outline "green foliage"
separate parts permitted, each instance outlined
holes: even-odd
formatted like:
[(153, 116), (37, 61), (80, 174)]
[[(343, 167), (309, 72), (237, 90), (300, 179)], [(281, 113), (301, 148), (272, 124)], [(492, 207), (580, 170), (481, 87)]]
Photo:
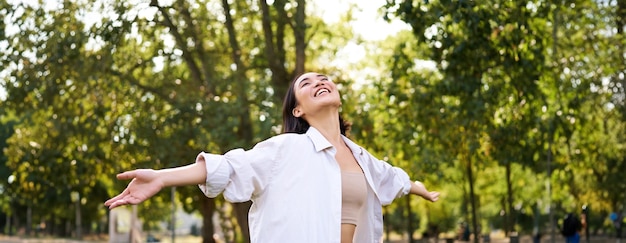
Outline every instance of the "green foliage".
[[(9, 179), (11, 175), (11, 171), (7, 165), (8, 158), (4, 152), (0, 154), (0, 207), (1, 211), (10, 214), (12, 213), (11, 206), (14, 190), (15, 185), (9, 182)], [(7, 139), (13, 135), (14, 131), (14, 127), (16, 123), (16, 119), (10, 110), (4, 108), (0, 108), (0, 148), (3, 152), (7, 146)]]
[[(303, 33), (297, 18), (299, 1), (273, 1), (264, 13), (262, 2), (235, 1), (224, 7), (220, 1), (184, 1), (131, 3), (126, 1), (62, 1), (47, 6), (0, 0), (0, 66), (0, 85), (8, 92), (0, 107), (0, 187), (0, 207), (4, 213), (24, 214), (28, 206), (33, 210), (33, 222), (46, 221), (57, 226), (73, 221), (70, 193), (80, 192), (85, 222), (99, 222), (107, 213), (101, 202), (120, 191), (127, 183), (115, 181), (114, 173), (139, 167), (159, 168), (190, 164), (199, 151), (222, 153), (236, 147), (250, 148), (255, 143), (280, 131), (280, 102), (286, 85), (301, 66), (331, 75), (342, 89), (342, 115), (354, 124), (350, 136), (378, 157), (406, 170), (410, 176), (443, 193), (441, 202), (433, 204), (420, 200), (411, 200), (412, 217), (402, 200), (385, 208), (390, 229), (405, 232), (403, 225), (411, 217), (421, 233), (434, 229), (453, 235), (459, 223), (475, 220), (483, 233), (491, 229), (528, 232), (537, 224), (544, 225), (549, 207), (557, 214), (591, 204), (596, 228), (611, 226), (601, 219), (624, 206), (626, 185), (621, 177), (626, 169), (626, 106), (624, 100), (625, 75), (623, 5), (584, 0), (570, 2), (554, 1), (396, 1), (388, 1), (384, 9), (388, 19), (398, 18), (411, 26), (411, 31), (403, 31), (380, 42), (371, 42), (351, 33), (354, 8), (330, 25), (317, 16), (307, 15)], [(149, 229), (170, 216), (170, 191), (164, 191), (138, 208)], [(194, 186), (176, 189), (180, 207), (194, 212), (202, 196)], [(355, 63), (345, 47), (362, 47), (366, 55)], [(233, 212), (220, 199), (218, 213), (224, 218)], [(304, 33), (304, 50), (299, 38)]]
[[(288, 70), (296, 69), (293, 59), (299, 59), (299, 52), (284, 51), (298, 48), (294, 42), (298, 33), (294, 27), (299, 1), (274, 1), (267, 12), (268, 22), (259, 13), (259, 2), (239, 1), (232, 3), (213, 1), (194, 3), (185, 1), (138, 3), (122, 1), (62, 1), (57, 4), (46, 5), (2, 2), (0, 15), (5, 16), (2, 28), (0, 60), (4, 68), (1, 85), (9, 93), (2, 107), (16, 114), (15, 132), (5, 132), (7, 167), (1, 171), (15, 177), (13, 196), (18, 203), (12, 210), (7, 203), (2, 203), (6, 213), (24, 205), (34, 206), (34, 219), (61, 218), (51, 223), (58, 224), (73, 220), (73, 211), (67, 207), (70, 192), (79, 192), (83, 199), (82, 206), (91, 213), (84, 220), (97, 221), (107, 213), (101, 203), (111, 196), (120, 192), (127, 182), (117, 182), (114, 177), (117, 172), (143, 167), (156, 169), (192, 163), (198, 151), (221, 153), (237, 147), (251, 148), (254, 143), (280, 132), (280, 105), (275, 102), (290, 79), (293, 71), (278, 73), (279, 69), (272, 65), (276, 59)], [(305, 42), (322, 47), (308, 54), (314, 59), (302, 59), (312, 64), (321, 56), (331, 56), (350, 38), (348, 25), (339, 23), (334, 27), (342, 27), (346, 33), (334, 33), (318, 18), (311, 15)], [(171, 202), (169, 193), (162, 192), (138, 208), (147, 227), (153, 227), (155, 222), (167, 218)], [(177, 190), (184, 209), (194, 211), (202, 195), (194, 186)], [(271, 33), (263, 28), (265, 24), (269, 25)], [(336, 37), (344, 41), (327, 41)]]
[[(457, 168), (456, 172), (465, 171), (454, 181), (467, 183), (459, 198), (460, 218), (470, 213), (464, 204), (471, 203), (473, 208), (479, 208), (478, 214), (469, 217), (493, 222), (501, 211), (506, 217), (499, 226), (507, 230), (529, 230), (528, 224), (513, 228), (519, 215), (527, 215), (532, 205), (564, 207), (571, 210), (587, 203), (606, 204), (602, 207), (620, 208), (624, 201), (623, 183), (607, 179), (618, 174), (581, 161), (599, 161), (622, 169), (623, 159), (599, 158), (587, 149), (597, 146), (600, 137), (611, 144), (605, 146), (619, 154), (623, 153), (623, 133), (607, 133), (590, 127), (602, 127), (622, 131), (624, 120), (614, 115), (623, 102), (623, 91), (616, 82), (623, 80), (624, 60), (622, 54), (614, 55), (616, 48), (623, 47), (623, 35), (618, 31), (602, 32), (608, 29), (616, 30), (624, 27), (607, 20), (617, 18), (614, 5), (592, 1), (578, 1), (563, 5), (546, 1), (517, 2), (505, 1), (478, 2), (472, 1), (404, 1), (388, 1), (385, 7), (388, 19), (398, 18), (410, 25), (416, 40), (401, 40), (393, 42), (396, 47), (387, 65), (391, 73), (390, 80), (378, 87), (393, 104), (383, 109), (397, 120), (388, 120), (388, 127), (402, 127), (422, 135), (424, 143), (417, 150), (434, 150), (447, 156), (446, 162), (437, 165), (440, 171), (449, 168)], [(422, 60), (434, 60), (442, 77), (426, 82), (429, 71), (415, 71), (415, 67)], [(395, 112), (400, 106), (416, 106), (408, 112), (400, 114)], [(596, 197), (598, 191), (616, 198), (607, 200)], [(543, 186), (552, 184), (554, 189), (545, 195)], [(473, 188), (478, 194), (476, 202), (471, 199)], [(593, 119), (599, 120), (594, 125), (586, 124)], [(613, 183), (609, 186), (601, 180), (609, 180)], [(454, 172), (447, 172), (445, 176), (451, 178)], [(527, 212), (520, 214), (517, 205)], [(600, 153), (612, 157), (613, 152)], [(526, 193), (529, 185), (534, 193)], [(547, 182), (530, 186), (536, 181)], [(543, 178), (546, 172), (552, 176)], [(525, 174), (516, 174), (521, 169)], [(482, 229), (489, 225), (483, 222)]]

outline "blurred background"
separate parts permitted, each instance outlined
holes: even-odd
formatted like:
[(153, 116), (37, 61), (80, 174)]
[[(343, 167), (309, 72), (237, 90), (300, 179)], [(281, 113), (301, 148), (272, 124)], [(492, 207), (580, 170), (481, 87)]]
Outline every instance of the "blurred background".
[(327, 74), (338, 83), (342, 94), (342, 115), (353, 124), (350, 137), (379, 158), (406, 170), (410, 176), (443, 193), (439, 203), (428, 203), (415, 197), (405, 197), (384, 208), (385, 241), (417, 242), (433, 240), (487, 242), (502, 239), (513, 242), (523, 238), (549, 242), (564, 241), (560, 234), (563, 217), (570, 212), (586, 220), (581, 241), (619, 241), (626, 208), (626, 0), (532, 0), (528, 1), (414, 0), (339, 1), (273, 0), (130, 0), (0, 0), (0, 121), (0, 241), (51, 239), (109, 242), (248, 242), (246, 212), (251, 203), (236, 204), (204, 197), (196, 186), (166, 189), (140, 205), (109, 211), (102, 202), (122, 191), (128, 181), (117, 181), (114, 174), (136, 168), (161, 168), (191, 164), (199, 151), (222, 153), (238, 147), (247, 148), (281, 131), (281, 102), (290, 81), (299, 73), (313, 71)]

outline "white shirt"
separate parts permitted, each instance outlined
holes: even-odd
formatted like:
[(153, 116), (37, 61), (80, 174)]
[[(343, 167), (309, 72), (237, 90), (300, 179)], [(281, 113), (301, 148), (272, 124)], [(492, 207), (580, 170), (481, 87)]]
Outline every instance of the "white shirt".
[[(342, 197), (340, 169), (335, 159), (336, 149), (312, 126), (305, 134), (288, 133), (275, 136), (259, 143), (249, 150), (238, 149), (232, 150), (223, 155), (210, 154), (201, 152), (195, 162), (205, 161), (207, 172), (206, 185), (199, 185), (206, 197), (216, 197), (221, 192), (229, 202), (244, 202), (249, 200), (253, 202), (249, 214), (249, 226), (252, 243), (271, 243), (278, 242), (325, 243), (340, 242)], [(360, 213), (355, 235), (354, 242), (381, 242), (383, 230), (382, 206), (391, 203), (395, 198), (408, 194), (412, 183), (407, 174), (402, 170), (376, 158), (344, 136), (343, 138), (363, 170), (368, 186), (368, 194), (366, 203)]]

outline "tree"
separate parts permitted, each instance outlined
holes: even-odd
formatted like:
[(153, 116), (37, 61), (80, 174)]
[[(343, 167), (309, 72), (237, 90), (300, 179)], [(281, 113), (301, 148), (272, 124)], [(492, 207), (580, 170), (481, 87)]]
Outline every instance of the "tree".
[[(13, 227), (11, 224), (11, 217), (15, 214), (13, 206), (14, 202), (12, 177), (11, 176), (11, 171), (7, 165), (8, 158), (3, 152), (0, 156), (0, 191), (2, 196), (0, 196), (0, 210), (7, 220), (0, 226), (5, 234), (13, 234)], [(12, 113), (5, 108), (0, 108), (0, 119), (0, 147), (3, 151), (7, 146), (6, 142), (9, 137), (13, 135), (14, 131), (14, 127), (16, 124), (16, 119)]]
[[(7, 103), (23, 121), (19, 126), (22, 136), (13, 136), (8, 147), (15, 176), (25, 186), (38, 179), (36, 189), (46, 191), (54, 179), (50, 171), (41, 171), (41, 176), (33, 176), (39, 166), (48, 167), (46, 163), (60, 163), (55, 169), (73, 172), (69, 186), (64, 192), (68, 199), (72, 189), (95, 185), (94, 191), (80, 189), (85, 208), (98, 205), (108, 196), (118, 192), (122, 183), (116, 183), (111, 176), (116, 172), (139, 167), (159, 168), (189, 163), (182, 158), (201, 150), (222, 153), (234, 147), (249, 147), (255, 142), (279, 131), (279, 103), (293, 74), (305, 70), (307, 43), (315, 33), (305, 34), (310, 25), (322, 33), (329, 34), (322, 21), (313, 18), (311, 25), (306, 24), (305, 1), (275, 1), (270, 5), (265, 1), (239, 1), (235, 3), (211, 1), (196, 3), (181, 0), (168, 3), (154, 2), (134, 4), (122, 1), (99, 2), (94, 4), (85, 2), (63, 2), (51, 8), (20, 3), (3, 5), (2, 14), (8, 16), (18, 28), (14, 33), (1, 32), (9, 41), (1, 42), (8, 47), (0, 56), (8, 73), (2, 83), (8, 94)], [(198, 202), (205, 216), (204, 241), (213, 242), (211, 221), (215, 203), (203, 196), (193, 187), (176, 191), (182, 202)], [(139, 209), (148, 223), (167, 216), (166, 205), (169, 200), (163, 192)], [(44, 139), (35, 137), (44, 131), (51, 135)], [(184, 203), (184, 209), (195, 210), (192, 204)], [(247, 242), (247, 231), (244, 227), (242, 239)], [(22, 193), (26, 202), (33, 199)], [(312, 52), (315, 57), (324, 52)], [(99, 197), (89, 197), (97, 191)], [(43, 197), (47, 199), (48, 195), (32, 193)], [(285, 50), (296, 49), (294, 54)], [(261, 17), (255, 13), (262, 9)], [(52, 116), (52, 121), (42, 122)]]
[[(573, 135), (579, 132), (587, 134), (578, 123), (585, 121), (582, 106), (594, 99), (585, 100), (585, 95), (597, 95), (593, 88), (605, 86), (594, 82), (620, 73), (611, 67), (602, 70), (612, 70), (605, 74), (597, 71), (598, 66), (615, 62), (592, 58), (597, 53), (612, 53), (620, 41), (612, 42), (614, 36), (597, 35), (591, 36), (594, 30), (606, 29), (601, 19), (619, 19), (607, 11), (613, 3), (605, 4), (591, 1), (561, 2), (544, 1), (516, 2), (497, 1), (488, 3), (437, 1), (420, 2), (410, 1), (394, 1), (386, 5), (389, 16), (394, 15), (411, 25), (416, 38), (430, 47), (431, 51), (430, 59), (438, 63), (438, 67), (444, 76), (443, 81), (435, 90), (439, 91), (435, 97), (443, 96), (457, 103), (454, 109), (445, 109), (460, 116), (451, 124), (462, 129), (458, 135), (460, 142), (467, 141), (469, 149), (457, 152), (464, 153), (466, 173), (469, 184), (469, 199), (472, 203), (472, 218), (476, 229), (476, 203), (473, 199), (472, 168), (490, 167), (489, 163), (472, 165), (470, 156), (488, 160), (493, 159), (505, 168), (507, 191), (505, 209), (509, 217), (505, 222), (507, 232), (513, 230), (511, 219), (516, 217), (513, 213), (516, 189), (512, 187), (512, 165), (517, 162), (538, 172), (546, 170), (540, 158), (543, 150), (547, 161), (548, 181), (557, 182), (557, 186), (570, 185), (574, 176), (568, 176), (566, 181), (558, 180), (551, 172), (555, 169), (558, 175), (577, 173), (572, 168)], [(564, 202), (560, 195), (580, 195), (581, 191), (571, 190), (554, 194), (548, 186), (547, 203), (552, 206), (554, 198), (559, 205)], [(610, 41), (614, 46), (603, 45)], [(479, 152), (487, 156), (478, 156)]]
[[(5, 104), (14, 111), (21, 122), (15, 126), (15, 132), (8, 142), (8, 146), (5, 152), (9, 159), (7, 165), (11, 170), (17, 184), (16, 193), (18, 200), (43, 221), (48, 217), (46, 213), (49, 209), (44, 202), (51, 199), (45, 192), (50, 192), (60, 196), (61, 203), (69, 199), (70, 192), (74, 191), (83, 195), (81, 202), (98, 203), (104, 199), (104, 195), (90, 195), (99, 184), (97, 176), (103, 173), (104, 169), (100, 162), (105, 160), (105, 154), (108, 147), (105, 130), (107, 121), (102, 118), (107, 106), (103, 101), (103, 93), (87, 62), (77, 59), (83, 52), (88, 39), (81, 30), (84, 26), (77, 19), (75, 14), (80, 5), (65, 2), (62, 10), (46, 12), (43, 8), (22, 4), (8, 8), (10, 18), (20, 27), (10, 40), (8, 50), (2, 53), (2, 60), (11, 76), (4, 84), (8, 94)], [(32, 21), (31, 15), (54, 15), (51, 21)], [(32, 215), (28, 214), (26, 226), (29, 230), (33, 222)], [(77, 238), (81, 238), (78, 230)]]

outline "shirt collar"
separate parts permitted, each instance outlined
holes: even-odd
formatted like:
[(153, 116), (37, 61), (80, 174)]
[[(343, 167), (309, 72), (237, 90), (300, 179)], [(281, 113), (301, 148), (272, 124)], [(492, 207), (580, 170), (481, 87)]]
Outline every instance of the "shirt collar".
[(318, 130), (311, 126), (307, 131), (306, 134), (311, 140), (313, 142), (316, 152), (319, 152), (325, 149), (332, 147), (331, 143), (324, 137), (323, 136)]
[(363, 148), (352, 141), (348, 138), (342, 135), (342, 137), (344, 141), (349, 148), (356, 157), (357, 153), (358, 155), (362, 155), (363, 153)]
[[(313, 142), (316, 152), (319, 152), (325, 149), (332, 147), (331, 143), (321, 134), (318, 130), (311, 126), (307, 131), (306, 134), (311, 140)], [(342, 134), (342, 138), (346, 144), (354, 154), (357, 154), (362, 155), (363, 153), (363, 149), (359, 146), (343, 135)]]

